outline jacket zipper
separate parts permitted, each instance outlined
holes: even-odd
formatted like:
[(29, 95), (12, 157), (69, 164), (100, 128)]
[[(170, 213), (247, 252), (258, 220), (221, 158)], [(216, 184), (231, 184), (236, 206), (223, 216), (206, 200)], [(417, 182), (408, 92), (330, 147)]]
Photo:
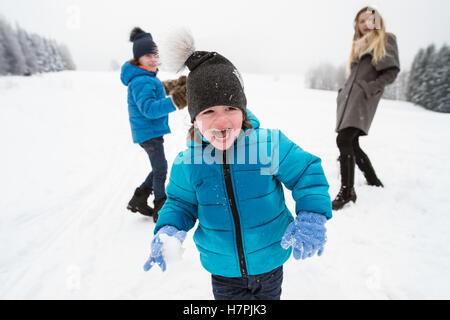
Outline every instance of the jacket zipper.
[(244, 253), (243, 246), (239, 215), (237, 210), (236, 201), (234, 195), (231, 177), (230, 172), (230, 166), (227, 162), (226, 150), (224, 150), (223, 155), (223, 168), (226, 186), (229, 202), (233, 217), (236, 233), (236, 240), (239, 260), (240, 270), (243, 277), (247, 277), (247, 270)]

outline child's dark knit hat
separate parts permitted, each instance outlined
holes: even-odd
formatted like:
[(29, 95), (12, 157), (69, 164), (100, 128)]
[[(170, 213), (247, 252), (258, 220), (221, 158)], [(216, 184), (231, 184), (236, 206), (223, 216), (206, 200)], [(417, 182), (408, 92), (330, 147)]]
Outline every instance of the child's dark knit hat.
[(130, 41), (133, 42), (133, 56), (136, 61), (141, 57), (147, 54), (158, 54), (158, 49), (156, 43), (154, 42), (151, 34), (144, 31), (140, 27), (135, 27), (131, 32), (130, 37)]
[[(167, 44), (172, 48), (166, 48), (169, 55), (166, 66), (173, 71), (180, 72), (186, 65), (190, 71), (187, 80), (187, 101), (189, 114), (192, 122), (199, 113), (208, 108), (215, 106), (231, 106), (241, 109), (245, 114), (247, 102), (244, 90), (243, 80), (239, 72), (231, 62), (217, 52), (195, 51), (192, 36), (186, 32), (181, 32), (175, 39), (169, 39), (173, 42)], [(163, 58), (163, 67), (164, 65), (164, 55)]]

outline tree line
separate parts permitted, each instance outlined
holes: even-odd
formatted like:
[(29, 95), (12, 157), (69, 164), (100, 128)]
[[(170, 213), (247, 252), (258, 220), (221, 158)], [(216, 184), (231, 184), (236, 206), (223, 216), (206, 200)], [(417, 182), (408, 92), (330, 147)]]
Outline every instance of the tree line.
[(76, 68), (69, 50), (66, 45), (57, 43), (56, 41), (38, 35), (34, 33), (29, 33), (18, 25), (14, 28), (8, 23), (4, 17), (0, 16), (0, 75), (32, 75), (38, 73), (63, 71), (64, 70), (75, 70)]
[(440, 112), (450, 113), (450, 47), (444, 44), (438, 51), (433, 43), (426, 48), (421, 50), (416, 54), (411, 67), (406, 93), (406, 100), (416, 104), (424, 106), (427, 109)]
[[(426, 48), (421, 48), (414, 57), (411, 67), (407, 70), (402, 70), (394, 83), (386, 87), (383, 96), (384, 99), (401, 100), (411, 102), (415, 104), (420, 105), (427, 109), (440, 112), (450, 113), (450, 47), (444, 44), (438, 51), (433, 43)], [(312, 89), (331, 90), (336, 91), (344, 85), (347, 76), (345, 64), (337, 67), (330, 64), (322, 64), (310, 69), (306, 75), (306, 86)]]

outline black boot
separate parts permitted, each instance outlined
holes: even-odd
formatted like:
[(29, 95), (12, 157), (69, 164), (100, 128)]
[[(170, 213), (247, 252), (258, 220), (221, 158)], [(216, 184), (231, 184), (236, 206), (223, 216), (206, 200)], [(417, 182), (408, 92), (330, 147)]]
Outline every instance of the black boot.
[(152, 192), (152, 189), (141, 188), (137, 188), (132, 198), (129, 202), (127, 208), (129, 210), (133, 212), (138, 212), (146, 216), (152, 216), (153, 214), (153, 209), (149, 206), (148, 205), (147, 201), (149, 197)]
[(344, 205), (351, 201), (355, 202), (357, 198), (354, 188), (354, 178), (355, 160), (353, 155), (341, 155), (339, 158), (340, 163), (341, 179), (341, 188), (336, 198), (332, 202), (332, 210), (338, 210), (344, 207)]
[(160, 210), (163, 206), (167, 198), (168, 197), (165, 197), (160, 200), (155, 200), (154, 203), (153, 219), (155, 223), (157, 222), (159, 215), (160, 214), (158, 214)]
[(335, 199), (335, 200), (332, 201), (332, 209), (335, 210), (339, 210), (343, 208), (345, 204), (346, 204), (351, 201), (355, 202), (357, 198), (354, 188), (355, 187), (351, 187), (341, 186), (341, 188), (338, 194)]
[(384, 187), (383, 183), (379, 180), (375, 173), (374, 169), (368, 157), (364, 154), (355, 158), (356, 162), (359, 168), (363, 173), (365, 177), (368, 184), (368, 185), (380, 187)]

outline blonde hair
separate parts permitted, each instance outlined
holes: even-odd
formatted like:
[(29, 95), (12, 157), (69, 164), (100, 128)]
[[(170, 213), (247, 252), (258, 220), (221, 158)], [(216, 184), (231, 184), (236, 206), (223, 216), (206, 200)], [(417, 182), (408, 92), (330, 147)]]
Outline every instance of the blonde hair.
[[(354, 20), (354, 33), (352, 46), (348, 66), (348, 71), (350, 74), (352, 63), (366, 53), (372, 53), (372, 63), (376, 64), (386, 56), (386, 46), (387, 38), (384, 21), (376, 9), (369, 7), (365, 7), (358, 11)], [(376, 21), (376, 27), (368, 35), (363, 35), (360, 31), (358, 21), (361, 14), (368, 11), (372, 12)]]

